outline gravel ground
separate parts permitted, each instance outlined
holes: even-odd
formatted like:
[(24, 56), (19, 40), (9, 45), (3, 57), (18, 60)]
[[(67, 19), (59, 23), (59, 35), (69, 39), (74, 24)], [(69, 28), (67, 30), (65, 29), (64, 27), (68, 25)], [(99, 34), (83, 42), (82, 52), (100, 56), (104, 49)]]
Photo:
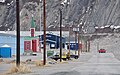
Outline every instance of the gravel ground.
[[(47, 66), (41, 67), (36, 67), (35, 64), (31, 64), (27, 65), (30, 66), (32, 70), (32, 73), (24, 74), (19, 73), (15, 74), (11, 74), (14, 75), (118, 75), (120, 74), (118, 70), (120, 70), (120, 62), (117, 60), (120, 60), (120, 40), (119, 36), (106, 36), (108, 37), (99, 38), (92, 41), (91, 42), (91, 46), (90, 51), (92, 52), (88, 53), (83, 53), (81, 54), (79, 59), (77, 60), (68, 61), (61, 64), (62, 63), (57, 62), (57, 64), (49, 64)], [(21, 56), (21, 61), (26, 61), (28, 59), (32, 59), (32, 61), (39, 60), (43, 59), (42, 58), (41, 54), (37, 55), (39, 56)], [(11, 67), (12, 67), (12, 65), (7, 63), (0, 63), (0, 74), (6, 71)], [(102, 48), (106, 49), (107, 53), (103, 54), (99, 54), (97, 49), (99, 46), (99, 49)], [(14, 61), (15, 59), (16, 58), (12, 58), (8, 59), (4, 59), (4, 61)], [(92, 71), (95, 70), (95, 72)], [(101, 72), (98, 71), (100, 70)], [(49, 61), (47, 62), (49, 63)], [(116, 58), (118, 59), (115, 59)]]

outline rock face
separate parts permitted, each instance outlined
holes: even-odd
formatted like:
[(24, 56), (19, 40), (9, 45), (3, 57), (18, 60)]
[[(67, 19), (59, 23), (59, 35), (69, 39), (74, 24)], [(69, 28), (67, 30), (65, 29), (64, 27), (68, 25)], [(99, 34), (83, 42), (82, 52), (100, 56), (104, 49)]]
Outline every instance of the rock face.
[[(62, 13), (62, 20), (63, 30), (69, 30), (68, 26), (76, 27), (80, 27), (80, 31), (81, 30), (86, 33), (92, 33), (96, 31), (95, 27), (101, 28), (101, 25), (103, 30), (105, 27), (111, 28), (111, 26), (113, 26), (112, 28), (114, 32), (114, 26), (120, 26), (120, 0), (66, 0), (71, 2), (68, 5), (67, 3), (61, 6), (60, 4), (60, 0), (46, 0), (46, 20), (47, 30), (59, 30), (59, 18), (60, 14), (59, 10), (61, 7)], [(34, 19), (36, 26), (36, 30), (43, 30), (43, 22), (42, 18), (43, 14), (43, 3), (40, 3), (39, 0), (20, 0), (20, 16), (21, 26), (21, 30), (26, 31), (24, 30), (29, 30), (31, 25), (30, 26), (31, 17), (32, 13), (34, 15)], [(15, 30), (16, 28), (16, 23), (15, 25), (16, 18), (15, 20), (16, 15), (15, 2), (17, 0), (6, 0), (6, 2), (4, 3), (0, 3), (0, 30)]]
[(15, 25), (14, 26), (16, 14), (15, 9), (15, 2), (8, 0), (4, 3), (1, 3), (0, 6), (0, 30), (2, 31), (6, 31), (14, 29)]
[(103, 0), (95, 0), (97, 1), (93, 4), (95, 6), (91, 8), (93, 9), (92, 10), (90, 14), (90, 16), (88, 13), (89, 17), (88, 15), (88, 20), (86, 25), (89, 32), (91, 29), (91, 27), (98, 26), (98, 27), (103, 26), (105, 27), (113, 25), (115, 26), (119, 26), (120, 24), (120, 20), (119, 22), (120, 18), (119, 19), (120, 15), (119, 12), (120, 14), (120, 0), (105, 0), (107, 1)]

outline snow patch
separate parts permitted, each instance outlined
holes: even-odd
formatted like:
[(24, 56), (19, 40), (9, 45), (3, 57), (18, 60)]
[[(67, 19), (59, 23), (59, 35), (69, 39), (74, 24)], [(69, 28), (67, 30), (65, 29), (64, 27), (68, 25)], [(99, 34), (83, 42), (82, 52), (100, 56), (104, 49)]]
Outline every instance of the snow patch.
[(10, 47), (10, 46), (6, 44), (1, 47)]

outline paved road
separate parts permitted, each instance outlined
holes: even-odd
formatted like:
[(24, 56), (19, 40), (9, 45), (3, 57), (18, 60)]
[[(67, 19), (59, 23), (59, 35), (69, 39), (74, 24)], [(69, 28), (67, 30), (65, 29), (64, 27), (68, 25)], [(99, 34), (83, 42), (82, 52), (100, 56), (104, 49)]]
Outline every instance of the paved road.
[(84, 64), (80, 66), (74, 68), (72, 69), (78, 72), (82, 74), (80, 75), (113, 75), (120, 74), (120, 61), (117, 60), (112, 53), (99, 53), (95, 55), (93, 55), (93, 57), (89, 60), (87, 60), (89, 61)]
[(23, 74), (26, 75), (120, 75), (120, 61), (116, 59), (112, 53), (97, 53), (93, 55), (89, 53), (83, 53), (80, 58), (80, 59), (72, 61), (68, 61), (68, 63), (64, 63), (52, 65), (46, 66), (48, 67), (36, 68), (32, 69), (32, 73), (28, 74)]
[[(32, 70), (32, 72), (27, 74), (13, 74), (16, 75), (120, 75), (120, 61), (116, 59), (112, 53), (95, 53), (94, 55), (91, 53), (82, 53), (79, 59), (77, 60), (69, 61), (57, 64), (48, 65), (44, 67), (35, 67), (36, 66), (30, 65), (34, 67), (31, 68)], [(4, 65), (1, 65), (0, 67), (2, 66), (3, 67), (2, 69), (0, 69), (1, 70), (4, 70), (5, 66), (4, 68), (5, 65)], [(7, 68), (11, 65), (6, 65), (8, 67), (5, 67)]]

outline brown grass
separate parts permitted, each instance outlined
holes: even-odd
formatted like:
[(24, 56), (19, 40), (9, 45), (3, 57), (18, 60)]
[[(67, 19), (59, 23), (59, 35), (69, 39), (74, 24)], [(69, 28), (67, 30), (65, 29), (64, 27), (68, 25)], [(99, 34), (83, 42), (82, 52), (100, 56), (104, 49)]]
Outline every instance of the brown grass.
[(38, 66), (43, 66), (43, 62), (41, 61), (35, 61), (35, 65)]
[(0, 59), (0, 62), (3, 62), (3, 59)]
[(18, 69), (14, 64), (8, 71), (6, 74), (11, 74), (19, 72), (18, 71)]
[(6, 75), (8, 74), (2, 73), (0, 73), (0, 75)]
[(26, 65), (22, 65), (24, 64), (20, 65), (18, 68), (16, 65), (14, 65), (10, 68), (6, 74), (21, 73), (30, 73), (31, 72), (31, 68), (30, 68)]
[(4, 63), (3, 59), (0, 59), (0, 65), (3, 61)]
[(15, 62), (15, 60), (8, 60), (4, 61), (6, 64), (16, 63)]
[(18, 72), (23, 73), (30, 73), (31, 72), (31, 68), (30, 68), (26, 65), (22, 65), (18, 68)]

